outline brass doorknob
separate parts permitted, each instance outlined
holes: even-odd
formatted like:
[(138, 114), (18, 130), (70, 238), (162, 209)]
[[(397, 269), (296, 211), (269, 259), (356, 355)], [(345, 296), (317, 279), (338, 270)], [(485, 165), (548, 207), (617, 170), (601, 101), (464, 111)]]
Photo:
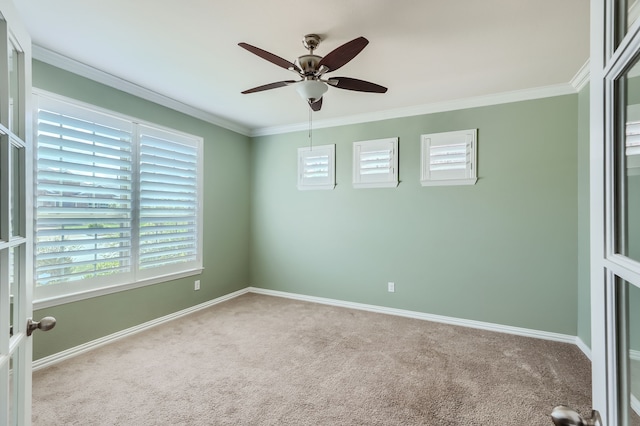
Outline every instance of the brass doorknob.
[(38, 323), (31, 320), (33, 319), (28, 319), (27, 324), (27, 336), (31, 336), (32, 333), (37, 329), (44, 331), (50, 330), (55, 327), (56, 323), (56, 319), (53, 317), (44, 317)]
[(597, 410), (593, 410), (591, 418), (584, 419), (575, 411), (565, 406), (558, 406), (553, 410), (551, 415), (553, 422), (556, 426), (602, 426), (602, 421)]

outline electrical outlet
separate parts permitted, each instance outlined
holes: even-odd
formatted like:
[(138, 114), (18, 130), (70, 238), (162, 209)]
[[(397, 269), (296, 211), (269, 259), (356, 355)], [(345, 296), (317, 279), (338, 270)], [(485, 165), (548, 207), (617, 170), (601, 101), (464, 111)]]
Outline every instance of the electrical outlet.
[(194, 291), (196, 291), (200, 289), (200, 280), (196, 280), (194, 283)]
[(395, 283), (393, 282), (388, 282), (388, 292), (395, 292)]

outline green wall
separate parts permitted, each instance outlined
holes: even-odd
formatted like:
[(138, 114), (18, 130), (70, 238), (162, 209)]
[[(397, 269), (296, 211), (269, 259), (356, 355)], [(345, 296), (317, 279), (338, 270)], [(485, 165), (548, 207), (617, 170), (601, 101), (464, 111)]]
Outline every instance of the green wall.
[[(149, 286), (34, 311), (34, 319), (53, 314), (59, 323), (51, 332), (34, 334), (34, 360), (55, 353), (247, 287), (249, 283), (248, 259), (249, 253), (250, 168), (250, 141), (247, 137), (64, 71), (35, 60), (33, 66), (33, 86), (141, 119), (203, 137), (204, 141), (204, 229), (203, 256), (204, 270), (201, 275)], [(193, 291), (194, 279), (201, 279), (201, 290)]]
[[(141, 99), (34, 60), (34, 86), (145, 120), (201, 136), (205, 139), (204, 270), (201, 275), (43, 309), (34, 313), (34, 318), (55, 315), (59, 326), (48, 333), (34, 334), (34, 360), (253, 285), (259, 287), (573, 335), (589, 344), (588, 258), (588, 90), (579, 94), (315, 130), (314, 144), (337, 144), (337, 187), (330, 191), (298, 191), (296, 187), (296, 148), (308, 145), (307, 132), (250, 138)], [(478, 128), (478, 183), (474, 186), (422, 187), (419, 182), (420, 134)], [(400, 186), (389, 189), (353, 189), (351, 183), (352, 141), (400, 137)], [(388, 280), (396, 282), (396, 293), (386, 292)], [(202, 290), (193, 292), (193, 279), (202, 280)]]
[(591, 321), (590, 290), (590, 186), (590, 168), (589, 109), (590, 103), (589, 98), (590, 94), (589, 85), (578, 93), (578, 139), (577, 150), (578, 172), (578, 241), (578, 331), (577, 335), (587, 346), (591, 347)]
[[(306, 132), (258, 137), (252, 140), (251, 284), (258, 287), (390, 307), (573, 335), (578, 332), (578, 227), (577, 222), (578, 196), (577, 142), (578, 138), (578, 94), (317, 130), (313, 134), (314, 145), (336, 144), (336, 189), (329, 191), (297, 191), (296, 186), (296, 148), (308, 145)], [(474, 186), (422, 187), (419, 181), (420, 134), (478, 128), (478, 183)], [(393, 189), (353, 189), (351, 185), (352, 141), (400, 137), (400, 185)], [(387, 281), (395, 281), (396, 293), (387, 293)]]

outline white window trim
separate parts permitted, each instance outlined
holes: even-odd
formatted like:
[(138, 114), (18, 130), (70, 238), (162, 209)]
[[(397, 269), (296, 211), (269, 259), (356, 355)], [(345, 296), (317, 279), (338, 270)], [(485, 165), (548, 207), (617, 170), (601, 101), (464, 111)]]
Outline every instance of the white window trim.
[[(421, 135), (421, 186), (439, 186), (462, 185), (474, 185), (477, 181), (477, 128), (467, 130), (426, 134)], [(433, 178), (430, 173), (430, 152), (431, 140), (440, 137), (448, 137), (446, 138), (459, 137), (462, 141), (466, 141), (469, 145), (467, 152), (469, 159), (469, 165), (466, 170), (467, 177), (455, 179)]]
[[(353, 142), (353, 188), (388, 188), (397, 187), (399, 183), (398, 176), (398, 137), (392, 138)], [(383, 174), (370, 177), (362, 173), (362, 165), (360, 161), (361, 153), (379, 151), (390, 150), (390, 165), (388, 171)]]
[(104, 284), (94, 289), (88, 290), (79, 286), (66, 294), (41, 297), (33, 302), (33, 309), (37, 310), (82, 300), (138, 288), (169, 281), (201, 274), (204, 268), (202, 267), (181, 272), (156, 277), (135, 282), (113, 283), (104, 282)]
[[(334, 189), (336, 185), (335, 180), (335, 144), (329, 144), (331, 145), (326, 145), (298, 148), (297, 155), (298, 160), (297, 179), (297, 186), (298, 190), (330, 190)], [(304, 172), (304, 162), (307, 154), (311, 154), (328, 155), (328, 168), (326, 177), (315, 182), (310, 179), (305, 179)]]
[[(113, 293), (178, 279), (199, 274), (204, 270), (202, 254), (203, 248), (203, 199), (202, 195), (203, 177), (203, 138), (153, 123), (148, 122), (90, 104), (40, 89), (33, 88), (34, 108), (33, 115), (34, 135), (37, 135), (38, 115), (37, 100), (39, 96), (49, 98), (56, 101), (65, 102), (78, 107), (130, 121), (136, 125), (145, 126), (176, 135), (176, 137), (188, 139), (195, 141), (198, 153), (197, 158), (198, 175), (196, 184), (199, 189), (199, 195), (197, 203), (197, 256), (196, 261), (182, 270), (169, 272), (162, 271), (162, 267), (158, 268), (158, 273), (151, 276), (139, 273), (133, 280), (129, 279), (122, 280), (117, 275), (101, 277), (84, 281), (74, 281), (61, 286), (53, 285), (45, 290), (47, 286), (43, 286), (34, 292), (34, 309), (39, 309)], [(37, 150), (34, 149), (34, 165), (37, 161)], [(138, 197), (137, 193), (134, 197)]]
[(421, 181), (421, 186), (454, 186), (473, 185), (477, 182), (477, 178), (473, 179), (461, 179), (431, 180), (427, 180)]

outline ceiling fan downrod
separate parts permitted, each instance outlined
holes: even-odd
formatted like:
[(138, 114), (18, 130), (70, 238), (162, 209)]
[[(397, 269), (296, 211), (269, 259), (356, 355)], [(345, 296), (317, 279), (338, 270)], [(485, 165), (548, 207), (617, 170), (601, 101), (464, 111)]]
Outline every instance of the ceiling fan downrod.
[[(305, 79), (315, 79), (325, 72), (321, 72), (319, 64), (323, 57), (314, 54), (313, 52), (318, 46), (321, 40), (320, 36), (316, 34), (308, 34), (303, 37), (302, 43), (305, 48), (309, 50), (309, 54), (298, 57), (295, 62), (301, 71), (300, 74)], [(328, 72), (328, 68), (324, 67), (327, 70)]]
[(321, 37), (319, 35), (315, 34), (308, 34), (303, 37), (303, 38), (302, 42), (305, 48), (309, 50), (310, 54), (313, 54), (313, 51), (318, 48), (317, 47), (321, 41)]

